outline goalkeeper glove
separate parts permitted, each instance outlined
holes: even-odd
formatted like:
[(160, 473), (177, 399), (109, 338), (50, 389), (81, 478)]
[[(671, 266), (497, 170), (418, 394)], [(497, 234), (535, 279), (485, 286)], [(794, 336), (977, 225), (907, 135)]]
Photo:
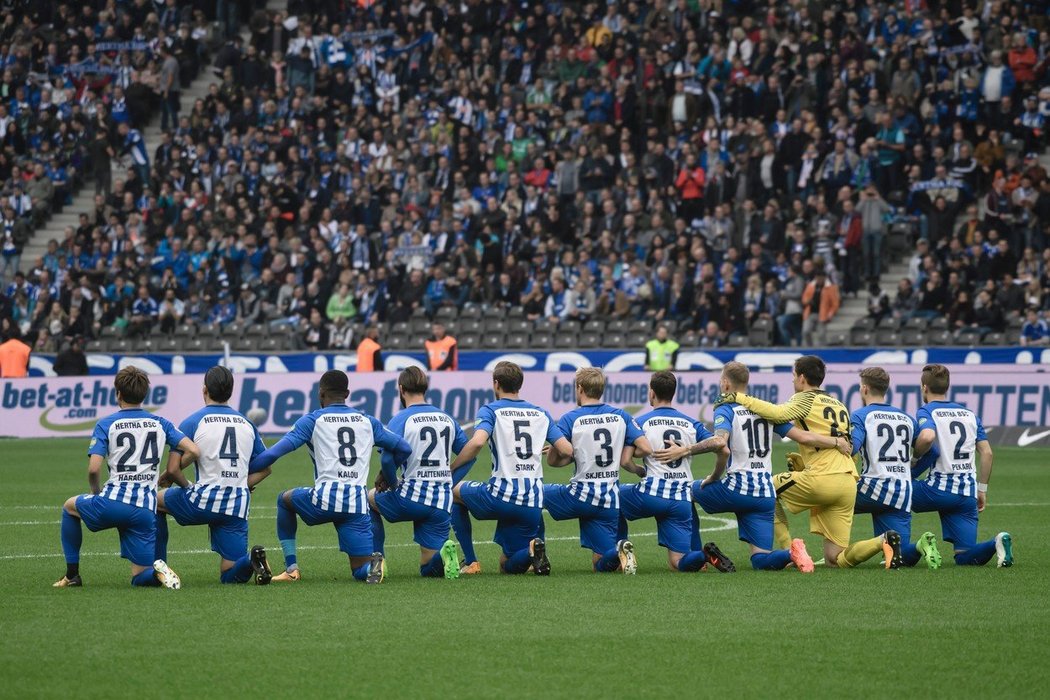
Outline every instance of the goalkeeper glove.
[(734, 392), (727, 392), (720, 395), (714, 405), (717, 406), (732, 403), (736, 403), (737, 399), (737, 394)]
[(796, 452), (787, 453), (788, 471), (805, 471), (805, 466), (801, 454)]

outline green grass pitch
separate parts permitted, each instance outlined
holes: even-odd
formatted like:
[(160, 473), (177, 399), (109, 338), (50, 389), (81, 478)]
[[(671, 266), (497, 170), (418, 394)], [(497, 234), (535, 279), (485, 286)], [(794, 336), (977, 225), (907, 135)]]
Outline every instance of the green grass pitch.
[[(944, 569), (885, 572), (875, 561), (852, 571), (823, 570), (807, 577), (795, 572), (753, 572), (731, 519), (704, 518), (704, 539), (716, 541), (741, 569), (736, 575), (671, 573), (650, 521), (632, 525), (641, 570), (636, 577), (591, 573), (589, 553), (579, 548), (574, 524), (547, 522), (552, 576), (500, 576), (489, 523), (474, 524), (484, 575), (452, 581), (418, 578), (418, 552), (407, 525), (387, 525), (389, 580), (373, 588), (352, 581), (331, 527), (299, 527), (302, 583), (264, 587), (219, 585), (217, 556), (208, 551), (207, 529), (171, 526), (170, 563), (183, 579), (182, 591), (131, 589), (128, 564), (117, 557), (117, 534), (84, 532), (83, 589), (51, 589), (64, 570), (59, 541), (60, 504), (86, 488), (86, 439), (0, 441), (0, 697), (231, 697), (249, 694), (267, 697), (678, 697), (732, 694), (747, 697), (1001, 697), (1046, 696), (1050, 621), (1046, 570), (1050, 561), (1050, 450), (999, 449), (988, 508), (981, 518), (982, 539), (1006, 528), (1014, 535), (1017, 562), (1013, 569), (955, 567), (943, 542)], [(276, 570), (282, 562), (275, 534), (275, 495), (282, 488), (308, 484), (313, 476), (304, 449), (276, 464), (274, 474), (255, 491), (250, 541), (266, 545)], [(917, 515), (912, 532), (940, 530), (933, 515)], [(857, 516), (854, 537), (869, 537), (870, 517)], [(710, 471), (710, 457), (693, 462), (697, 477)], [(807, 533), (805, 515), (791, 521), (796, 534)], [(811, 552), (820, 558), (818, 538), (805, 534)], [(567, 470), (548, 470), (549, 481), (567, 479)], [(481, 462), (472, 477), (485, 479), (488, 463)]]

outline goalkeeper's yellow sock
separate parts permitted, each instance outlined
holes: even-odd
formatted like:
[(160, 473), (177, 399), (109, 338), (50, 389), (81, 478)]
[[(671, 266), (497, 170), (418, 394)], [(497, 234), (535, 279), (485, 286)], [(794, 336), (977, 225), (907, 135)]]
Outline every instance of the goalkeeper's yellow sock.
[(874, 538), (858, 542), (851, 544), (845, 549), (837, 555), (836, 562), (838, 567), (844, 568), (848, 568), (856, 566), (883, 551), (883, 540), (882, 535)]
[(791, 537), (787, 517), (782, 505), (778, 500), (775, 505), (774, 534), (774, 548), (779, 550), (790, 549)]

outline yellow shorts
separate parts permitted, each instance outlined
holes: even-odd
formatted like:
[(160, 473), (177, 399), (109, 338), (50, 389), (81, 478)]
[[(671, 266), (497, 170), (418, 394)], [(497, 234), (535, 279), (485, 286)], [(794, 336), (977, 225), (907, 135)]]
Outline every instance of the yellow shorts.
[(820, 535), (842, 547), (849, 546), (856, 495), (856, 478), (849, 473), (829, 474), (814, 474), (796, 471), (773, 474), (773, 481), (778, 501), (792, 513), (799, 513), (805, 510), (810, 510), (810, 528), (812, 533)]

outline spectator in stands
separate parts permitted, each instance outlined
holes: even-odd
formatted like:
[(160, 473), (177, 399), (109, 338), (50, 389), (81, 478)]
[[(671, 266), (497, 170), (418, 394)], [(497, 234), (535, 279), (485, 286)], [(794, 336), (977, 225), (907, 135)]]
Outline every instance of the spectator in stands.
[(803, 341), (806, 346), (812, 346), (816, 343), (822, 346), (827, 345), (827, 326), (838, 312), (841, 302), (838, 287), (828, 279), (824, 266), (821, 263), (815, 271), (814, 279), (807, 285), (802, 297), (803, 315)]
[(868, 316), (874, 320), (876, 324), (890, 315), (892, 311), (891, 304), (889, 297), (881, 288), (877, 282), (873, 282), (869, 285)]
[(432, 335), (424, 344), (428, 360), (428, 364), (431, 371), (454, 371), (458, 369), (458, 348), (455, 338), (447, 334), (444, 324), (437, 322), (432, 324)]
[(381, 346), (378, 340), (379, 336), (379, 332), (377, 326), (369, 326), (366, 330), (364, 336), (359, 343), (356, 350), (357, 354), (356, 372), (365, 372), (382, 371), (384, 367), (382, 359)]
[(1050, 328), (1045, 319), (1041, 318), (1039, 309), (1035, 308), (1029, 308), (1026, 312), (1026, 320), (1022, 327), (1020, 341), (1022, 346), (1042, 346), (1050, 344)]
[(646, 351), (645, 370), (652, 371), (673, 370), (676, 365), (678, 352), (680, 348), (679, 343), (669, 337), (667, 325), (659, 324), (656, 330), (655, 337), (647, 342), (645, 347)]
[(90, 372), (86, 356), (83, 351), (83, 336), (74, 336), (67, 347), (58, 354), (52, 367), (58, 376), (85, 376)]
[[(883, 244), (886, 231), (886, 223), (885, 218), (891, 208), (879, 193), (875, 186), (869, 185), (863, 192), (862, 197), (856, 208), (861, 217), (863, 233), (862, 242), (862, 248), (865, 265), (862, 272), (869, 281), (878, 281), (881, 276), (882, 266)], [(883, 167), (892, 169), (893, 165), (888, 165)]]
[(4, 318), (2, 331), (0, 331), (0, 368), (0, 378), (21, 378), (28, 376), (28, 368), (31, 351), (30, 346), (23, 342), (16, 326)]
[(802, 343), (803, 333), (803, 296), (806, 289), (806, 283), (801, 274), (801, 270), (793, 265), (787, 266), (786, 277), (781, 292), (782, 310), (776, 318), (779, 342), (784, 345), (798, 346)]
[(571, 308), (570, 303), (572, 301), (570, 293), (566, 290), (565, 279), (559, 276), (555, 276), (551, 278), (550, 289), (550, 293), (547, 295), (544, 308), (544, 316), (551, 322), (555, 324), (559, 324), (565, 319), (569, 317)]
[(315, 351), (322, 351), (329, 349), (329, 340), (330, 336), (328, 327), (324, 324), (324, 320), (319, 309), (313, 307), (310, 311), (308, 324), (302, 331), (302, 340), (303, 344), (307, 349)]

